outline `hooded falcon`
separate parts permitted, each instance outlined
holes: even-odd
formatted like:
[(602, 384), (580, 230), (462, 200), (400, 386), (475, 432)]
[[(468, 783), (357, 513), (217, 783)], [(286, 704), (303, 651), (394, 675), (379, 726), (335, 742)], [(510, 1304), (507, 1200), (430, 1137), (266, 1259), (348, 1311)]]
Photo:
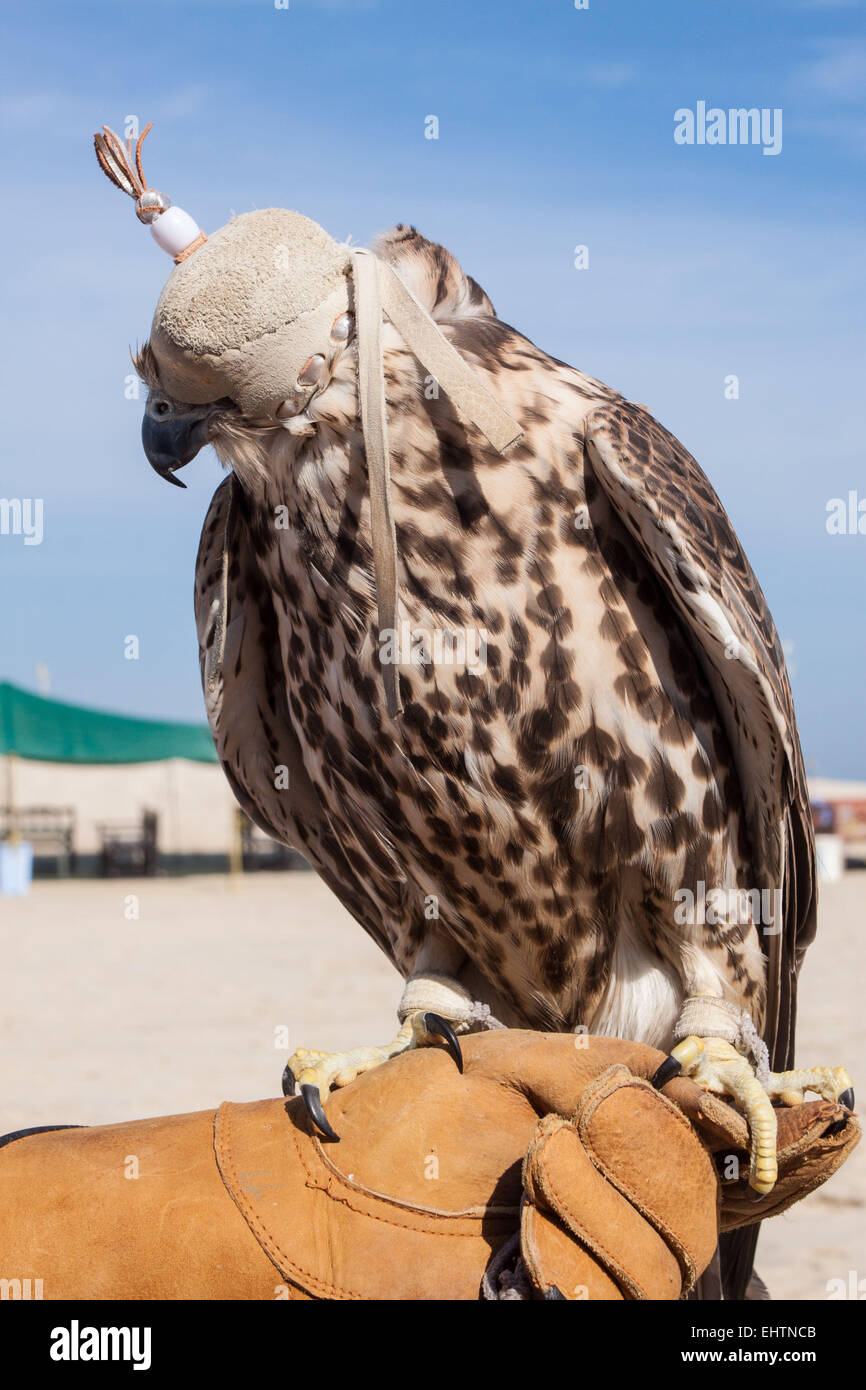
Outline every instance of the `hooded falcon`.
[(542, 350), (498, 317), (489, 298), (448, 251), (401, 224), (365, 252), (333, 242), (314, 222), (280, 210), (243, 214), (209, 238), (144, 183), (139, 160), (104, 133), (100, 162), (177, 261), (136, 364), (149, 390), (142, 437), (152, 467), (169, 480), (209, 442), (228, 471), (204, 523), (196, 570), (195, 598), (206, 709), (221, 762), (241, 807), (266, 833), (300, 851), (405, 979), (395, 1042), (334, 1055), (300, 1049), (289, 1063), (322, 1130), (336, 1139), (324, 1113), (328, 1091), (402, 1050), (488, 1024), (634, 1038), (673, 1053), (668, 1065), (739, 1102), (751, 1124), (750, 1182), (763, 1193), (776, 1181), (774, 1099), (795, 1104), (807, 1089), (853, 1104), (845, 1069), (792, 1071), (797, 972), (816, 925), (815, 853), (805, 773), (783, 653), (763, 594), (715, 491), (689, 452), (643, 407)]

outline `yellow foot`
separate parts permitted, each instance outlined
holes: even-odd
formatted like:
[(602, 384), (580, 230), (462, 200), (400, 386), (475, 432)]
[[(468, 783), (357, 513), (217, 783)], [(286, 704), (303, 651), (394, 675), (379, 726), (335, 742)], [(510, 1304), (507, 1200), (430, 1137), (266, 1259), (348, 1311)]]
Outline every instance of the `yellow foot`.
[(787, 1105), (802, 1104), (805, 1091), (811, 1091), (830, 1101), (839, 1101), (853, 1110), (854, 1101), (852, 1081), (845, 1068), (800, 1069), (781, 1073), (770, 1073), (766, 1087), (759, 1081), (749, 1060), (729, 1043), (719, 1038), (688, 1036), (672, 1049), (671, 1056), (680, 1063), (683, 1073), (711, 1092), (730, 1095), (742, 1109), (749, 1124), (751, 1139), (749, 1185), (762, 1196), (773, 1190), (778, 1174), (776, 1151), (777, 1121), (770, 1098), (775, 1096)]
[(382, 1065), (392, 1057), (414, 1048), (442, 1041), (462, 1073), (463, 1067), (460, 1046), (453, 1026), (440, 1015), (427, 1011), (416, 1011), (407, 1016), (397, 1036), (391, 1043), (381, 1046), (360, 1047), (344, 1052), (330, 1053), (300, 1048), (290, 1058), (284, 1078), (284, 1093), (291, 1095), (298, 1086), (308, 1113), (323, 1134), (334, 1142), (340, 1140), (324, 1114), (323, 1101), (332, 1088), (347, 1086), (359, 1076)]

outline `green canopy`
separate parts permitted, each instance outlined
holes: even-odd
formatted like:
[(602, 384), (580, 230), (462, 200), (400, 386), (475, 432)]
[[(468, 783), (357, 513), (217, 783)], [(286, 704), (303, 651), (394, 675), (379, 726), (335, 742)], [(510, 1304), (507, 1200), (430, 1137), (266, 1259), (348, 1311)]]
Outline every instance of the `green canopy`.
[(67, 763), (98, 764), (123, 764), (159, 761), (174, 758), (211, 763), (218, 761), (209, 730), (206, 724), (163, 722), (118, 715), (69, 704), (34, 695), (8, 683), (0, 683), (0, 754), (14, 753), (25, 759)]

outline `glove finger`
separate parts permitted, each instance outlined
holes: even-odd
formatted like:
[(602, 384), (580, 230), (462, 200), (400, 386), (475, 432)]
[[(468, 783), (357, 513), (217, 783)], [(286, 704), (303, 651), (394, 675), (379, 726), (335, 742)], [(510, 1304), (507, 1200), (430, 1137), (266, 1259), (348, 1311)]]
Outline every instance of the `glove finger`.
[[(718, 1183), (711, 1159), (688, 1122), (668, 1100), (621, 1064), (612, 1066), (586, 1088), (572, 1122), (550, 1115), (540, 1123), (524, 1164), (524, 1184), (527, 1196), (522, 1232), (523, 1258), (537, 1288), (542, 1291), (553, 1282), (566, 1297), (678, 1298), (691, 1287), (712, 1256), (716, 1246)], [(600, 1274), (617, 1285), (618, 1295), (596, 1290)], [(571, 1254), (561, 1238), (563, 1228), (574, 1238)]]
[(544, 1034), (525, 1030), (504, 1029), (462, 1038), (466, 1077), (486, 1075), (496, 1084), (516, 1092), (527, 1099), (539, 1116), (554, 1113), (567, 1116), (572, 1114), (587, 1084), (614, 1064), (626, 1065), (632, 1073), (649, 1079), (664, 1060), (665, 1054), (639, 1043), (581, 1033)]
[(537, 1290), (545, 1294), (553, 1285), (568, 1299), (637, 1299), (672, 1300), (679, 1297), (682, 1283), (679, 1263), (657, 1231), (643, 1217), (640, 1211), (597, 1170), (587, 1153), (573, 1124), (551, 1115), (541, 1122), (528, 1153), (523, 1177), (529, 1200), (521, 1223), (521, 1250), (526, 1268)]
[(679, 1260), (686, 1292), (712, 1258), (717, 1242), (718, 1181), (713, 1162), (690, 1123), (677, 1107), (642, 1079), (627, 1075), (621, 1067), (604, 1074), (586, 1089), (574, 1118), (581, 1138), (594, 1163), (629, 1198), (660, 1233)]

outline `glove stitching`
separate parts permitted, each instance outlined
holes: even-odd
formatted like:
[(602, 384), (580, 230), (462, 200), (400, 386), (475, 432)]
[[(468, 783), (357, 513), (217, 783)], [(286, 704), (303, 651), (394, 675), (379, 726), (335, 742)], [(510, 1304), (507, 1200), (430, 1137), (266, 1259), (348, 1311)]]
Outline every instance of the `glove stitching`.
[[(262, 1224), (258, 1216), (247, 1202), (242, 1206), (234, 1186), (226, 1182), (229, 1192), (258, 1242), (272, 1260), (283, 1277), (289, 1277), (289, 1270), (307, 1283), (301, 1286), (329, 1297), (336, 1295), (342, 1298), (363, 1301), (363, 1296), (340, 1288), (321, 1279), (295, 1262)], [(222, 1114), (225, 1125), (225, 1138), (221, 1146), (224, 1160), (239, 1191), (240, 1187), (239, 1175), (234, 1163), (232, 1142), (233, 1126), (233, 1113), (230, 1107), (224, 1106), (217, 1111), (217, 1118)], [(218, 1158), (218, 1167), (223, 1170)], [(284, 1263), (278, 1263), (278, 1256)]]
[[(345, 1195), (336, 1196), (316, 1181), (315, 1187), (329, 1199), (340, 1203), (360, 1215), (401, 1229), (423, 1234), (429, 1234), (452, 1238), (462, 1238), (477, 1239), (477, 1231), (441, 1231), (428, 1226), (399, 1221), (366, 1209), (354, 1203)], [(304, 1169), (311, 1178), (315, 1179), (315, 1175), (305, 1160), (293, 1125), (293, 1139)], [(468, 1217), (458, 1216), (450, 1219), (465, 1219), (480, 1223), (486, 1213), (485, 1208), (482, 1215), (479, 1208), (479, 1215)], [(394, 1201), (393, 1205), (408, 1212), (416, 1209)], [(444, 1220), (450, 1218), (450, 1213), (443, 1213)], [(383, 1198), (385, 1202), (391, 1204), (391, 1199)], [(319, 1147), (317, 1140), (313, 1139), (313, 1144)]]
[[(433, 1216), (442, 1219), (457, 1219), (480, 1220), (492, 1215), (513, 1219), (519, 1216), (520, 1206), (478, 1205), (456, 1211), (434, 1208), (414, 1203), (382, 1193), (354, 1180), (350, 1181), (346, 1174), (334, 1164), (315, 1135), (310, 1135), (316, 1156), (326, 1169), (346, 1190), (410, 1213)], [(344, 1196), (334, 1197), (329, 1188), (324, 1186), (303, 1158), (303, 1165), (313, 1185), (355, 1210), (362, 1211), (361, 1207), (356, 1207)]]
[[(249, 1204), (240, 1201), (234, 1188), (227, 1183), (228, 1190), (254, 1235), (284, 1277), (291, 1271), (301, 1286), (328, 1296), (357, 1301), (369, 1301), (365, 1295), (326, 1281), (294, 1260), (274, 1235), (267, 1228)], [(359, 1215), (386, 1225), (418, 1234), (448, 1238), (479, 1239), (479, 1229), (466, 1231), (442, 1230), (395, 1220), (352, 1203), (344, 1196), (336, 1197), (317, 1182), (302, 1150), (298, 1130), (291, 1124), (291, 1138), (302, 1169), (318, 1192), (327, 1200), (337, 1201)], [(233, 1182), (240, 1192), (240, 1183), (232, 1152), (233, 1116), (230, 1108), (224, 1116), (225, 1140), (222, 1146), (224, 1162)], [(481, 1216), (471, 1219), (476, 1227), (480, 1228), (482, 1220)], [(513, 1220), (516, 1209), (506, 1209)], [(489, 1213), (485, 1207), (484, 1216)]]

